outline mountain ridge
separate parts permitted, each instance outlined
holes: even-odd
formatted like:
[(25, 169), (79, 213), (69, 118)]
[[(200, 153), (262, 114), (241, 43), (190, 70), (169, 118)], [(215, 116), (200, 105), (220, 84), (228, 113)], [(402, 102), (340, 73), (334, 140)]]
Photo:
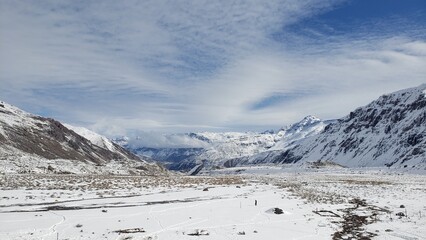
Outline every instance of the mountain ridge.
[(0, 163), (4, 172), (25, 172), (46, 173), (50, 172), (63, 173), (85, 173), (140, 174), (149, 174), (162, 171), (160, 167), (146, 162), (116, 144), (113, 150), (96, 145), (89, 140), (63, 125), (62, 123), (51, 118), (47, 118), (31, 114), (4, 102), (0, 102)]
[(321, 162), (330, 161), (348, 167), (382, 167), (426, 169), (426, 83), (417, 87), (400, 90), (396, 92), (383, 95), (376, 100), (351, 112), (346, 116), (327, 126), (322, 133), (302, 140), (295, 146), (290, 149), (263, 154), (229, 160), (225, 165), (230, 166), (265, 163), (294, 163)]

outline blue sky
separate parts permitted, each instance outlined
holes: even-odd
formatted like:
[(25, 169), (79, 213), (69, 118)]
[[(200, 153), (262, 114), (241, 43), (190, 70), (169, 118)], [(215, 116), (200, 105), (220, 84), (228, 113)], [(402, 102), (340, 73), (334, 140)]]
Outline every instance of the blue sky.
[(203, 1), (188, 0), (176, 1), (12, 1), (0, 0), (0, 99), (28, 111), (92, 129), (108, 136), (152, 132), (225, 131), (258, 131), (279, 127), (297, 121), (310, 114), (326, 119), (339, 118), (385, 93), (426, 83), (426, 0), (339, 0)]

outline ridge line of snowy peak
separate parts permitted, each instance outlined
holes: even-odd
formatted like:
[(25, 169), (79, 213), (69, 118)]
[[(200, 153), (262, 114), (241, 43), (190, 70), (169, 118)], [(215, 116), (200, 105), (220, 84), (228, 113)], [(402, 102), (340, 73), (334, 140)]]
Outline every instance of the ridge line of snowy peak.
[[(209, 131), (199, 132), (179, 133), (163, 134), (162, 136), (168, 137), (173, 136), (177, 136), (188, 137), (208, 143), (215, 143), (218, 141), (223, 142), (221, 141), (227, 142), (235, 140), (247, 139), (247, 137), (253, 137), (265, 135), (269, 135), (273, 136), (280, 133), (280, 138), (285, 134), (299, 132), (309, 127), (328, 124), (336, 120), (326, 120), (324, 121), (312, 115), (308, 115), (300, 121), (283, 127), (278, 130), (269, 130), (262, 132), (254, 132), (250, 131), (246, 132), (207, 132)], [(132, 139), (127, 136), (124, 136), (112, 139), (112, 141), (122, 146), (128, 146), (130, 142), (134, 143), (133, 147), (152, 147), (148, 146), (142, 144), (138, 146), (137, 144), (138, 140), (143, 140), (143, 137), (137, 136)], [(323, 126), (319, 126), (319, 130), (323, 130)], [(163, 148), (161, 147), (156, 146), (152, 148)], [(163, 147), (168, 148), (170, 147)]]
[(286, 130), (292, 128), (299, 128), (307, 125), (311, 125), (313, 124), (321, 121), (321, 119), (320, 119), (315, 116), (311, 115), (307, 115), (307, 116), (303, 118), (303, 119), (298, 122), (291, 124), (280, 129), (281, 130)]

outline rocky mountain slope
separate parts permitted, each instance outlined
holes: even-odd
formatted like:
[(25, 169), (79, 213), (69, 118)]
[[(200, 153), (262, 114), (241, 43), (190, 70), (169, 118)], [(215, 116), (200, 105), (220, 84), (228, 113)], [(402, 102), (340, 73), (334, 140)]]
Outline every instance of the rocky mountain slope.
[[(164, 163), (169, 169), (186, 171), (200, 165), (213, 167), (223, 165), (223, 163), (230, 159), (250, 156), (269, 151), (286, 149), (292, 146), (302, 139), (306, 137), (315, 135), (322, 131), (331, 121), (323, 121), (313, 116), (308, 116), (299, 122), (283, 128), (277, 131), (267, 131), (262, 133), (248, 132), (225, 132), (219, 133), (209, 132), (178, 134), (172, 134), (165, 137), (173, 138), (181, 137), (187, 140), (189, 138), (194, 140), (198, 146), (190, 147), (166, 148), (147, 147), (138, 144), (137, 138), (133, 141), (126, 138), (115, 139), (114, 141), (120, 144), (139, 156), (147, 156), (151, 158)], [(203, 144), (199, 144), (200, 140)]]
[(426, 170), (426, 84), (417, 87), (403, 90), (382, 96), (368, 105), (359, 108), (334, 123), (327, 126), (322, 133), (302, 140), (294, 147), (278, 151), (267, 152), (251, 156), (233, 159), (226, 162), (226, 166), (233, 166), (251, 164), (278, 163), (332, 162), (349, 167), (387, 167)]
[[(44, 173), (89, 173), (100, 174), (104, 173), (121, 174), (153, 174), (162, 172), (163, 170), (155, 164), (149, 164), (116, 144), (99, 135), (92, 134), (87, 139), (68, 128), (56, 120), (30, 114), (3, 102), (0, 102), (0, 172), (12, 172), (23, 173), (27, 172)], [(76, 131), (81, 130), (75, 128)]]

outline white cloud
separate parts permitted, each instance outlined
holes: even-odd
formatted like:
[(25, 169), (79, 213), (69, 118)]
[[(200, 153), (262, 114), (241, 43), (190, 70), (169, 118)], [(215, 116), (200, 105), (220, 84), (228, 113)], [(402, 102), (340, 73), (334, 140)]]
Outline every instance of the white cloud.
[[(5, 100), (29, 110), (35, 110), (76, 125), (84, 125), (109, 136), (126, 134), (132, 131), (169, 131), (173, 132), (254, 128), (258, 129), (276, 127), (294, 122), (309, 114), (313, 114), (323, 118), (338, 118), (384, 93), (425, 83), (426, 42), (409, 36), (382, 36), (378, 33), (367, 32), (358, 39), (347, 36), (335, 37), (314, 43), (302, 35), (287, 32), (285, 27), (300, 20), (331, 9), (342, 1), (318, 1), (276, 0), (268, 1), (88, 1), (81, 2), (67, 1), (13, 1), (0, 3), (0, 93)], [(287, 46), (285, 42), (276, 42), (270, 36), (279, 30), (293, 45)], [(268, 103), (275, 95), (279, 99)], [(324, 35), (317, 31), (315, 35)]]
[[(209, 106), (209, 113), (203, 115), (208, 118), (219, 120), (227, 124), (236, 123), (249, 126), (256, 125), (278, 126), (297, 121), (307, 114), (313, 114), (323, 118), (335, 118), (342, 117), (358, 106), (364, 105), (382, 95), (396, 90), (418, 85), (424, 82), (426, 78), (426, 57), (420, 53), (426, 43), (417, 41), (413, 44), (413, 40), (400, 38), (401, 39), (380, 39), (376, 40), (366, 39), (357, 44), (351, 43), (336, 45), (329, 54), (297, 56), (293, 55), (256, 54), (250, 58), (244, 59), (210, 83), (199, 86), (199, 94), (196, 98), (201, 100), (198, 111), (202, 111), (203, 106)], [(291, 96), (261, 109), (251, 109), (250, 106), (273, 95)], [(368, 50), (363, 46), (368, 42)]]
[(139, 132), (137, 138), (130, 139), (128, 144), (136, 148), (141, 146), (155, 148), (206, 148), (210, 146), (210, 144), (206, 142), (196, 139), (184, 134), (162, 134), (158, 132)]

